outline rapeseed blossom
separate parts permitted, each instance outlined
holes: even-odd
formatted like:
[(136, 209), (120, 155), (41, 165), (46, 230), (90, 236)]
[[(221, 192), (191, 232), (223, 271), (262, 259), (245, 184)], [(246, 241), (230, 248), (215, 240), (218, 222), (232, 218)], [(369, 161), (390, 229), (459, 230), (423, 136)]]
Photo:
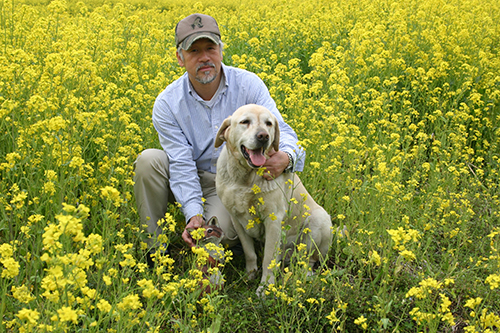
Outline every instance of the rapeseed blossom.
[(31, 325), (35, 325), (40, 317), (40, 313), (36, 310), (26, 309), (21, 309), (16, 315), (20, 320), (24, 320), (28, 322)]
[(0, 245), (0, 262), (3, 267), (1, 275), (2, 278), (12, 278), (16, 277), (19, 273), (20, 266), (18, 262), (12, 257), (14, 253), (13, 247), (9, 244), (3, 243), (5, 244)]
[(140, 308), (141, 308), (142, 304), (139, 299), (139, 296), (135, 294), (131, 294), (126, 296), (125, 296), (122, 301), (117, 304), (118, 309), (123, 310), (121, 311), (132, 310), (136, 310)]
[(64, 305), (61, 309), (57, 310), (58, 317), (53, 317), (54, 319), (52, 320), (59, 320), (63, 322), (69, 321), (76, 324), (77, 322), (78, 316), (77, 312), (73, 309), (69, 307), (65, 306)]

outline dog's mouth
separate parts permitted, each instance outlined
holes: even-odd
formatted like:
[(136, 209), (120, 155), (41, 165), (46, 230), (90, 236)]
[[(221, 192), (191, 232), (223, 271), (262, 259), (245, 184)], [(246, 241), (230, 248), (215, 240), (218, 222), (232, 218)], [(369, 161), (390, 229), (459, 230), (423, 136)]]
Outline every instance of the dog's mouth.
[(254, 168), (258, 168), (265, 164), (266, 160), (266, 158), (264, 155), (264, 149), (263, 147), (256, 149), (253, 150), (249, 149), (242, 145), (241, 148), (242, 155), (243, 155), (249, 165)]

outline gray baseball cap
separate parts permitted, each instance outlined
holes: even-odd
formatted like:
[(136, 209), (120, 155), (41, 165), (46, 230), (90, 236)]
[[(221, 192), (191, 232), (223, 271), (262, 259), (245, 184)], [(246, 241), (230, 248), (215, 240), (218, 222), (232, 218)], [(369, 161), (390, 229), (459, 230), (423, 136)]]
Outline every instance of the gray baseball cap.
[(195, 13), (197, 14), (192, 14), (178, 22), (175, 29), (175, 41), (177, 49), (181, 45), (182, 49), (186, 50), (190, 48), (191, 44), (197, 40), (203, 38), (208, 38), (216, 44), (220, 44), (221, 39), (218, 25), (215, 19), (211, 16)]

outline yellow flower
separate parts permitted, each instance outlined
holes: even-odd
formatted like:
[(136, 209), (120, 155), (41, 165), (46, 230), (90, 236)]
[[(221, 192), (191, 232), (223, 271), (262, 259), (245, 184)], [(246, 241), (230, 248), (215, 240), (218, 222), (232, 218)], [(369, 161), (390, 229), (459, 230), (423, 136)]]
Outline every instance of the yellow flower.
[(91, 234), (85, 239), (86, 244), (86, 248), (89, 249), (92, 254), (96, 254), (101, 253), (102, 249), (102, 236), (97, 234)]
[(19, 287), (13, 286), (11, 288), (12, 293), (14, 298), (21, 302), (22, 303), (26, 303), (26, 304), (36, 299), (31, 293), (28, 289), (26, 285), (23, 284), (23, 285)]
[(51, 196), (55, 194), (56, 190), (55, 185), (52, 181), (47, 181), (49, 182), (44, 183), (43, 188), (43, 192), (46, 193)]
[(125, 311), (126, 310), (134, 310), (138, 309), (142, 307), (142, 303), (139, 300), (139, 296), (135, 294), (131, 294), (129, 295), (124, 297), (122, 301), (116, 305), (121, 310)]
[(432, 278), (428, 278), (418, 283), (423, 287), (425, 287), (431, 289), (437, 289), (441, 288), (442, 284), (442, 283)]
[(101, 188), (101, 197), (110, 201), (112, 201), (115, 207), (119, 207), (123, 201), (121, 197), (120, 196), (120, 192), (116, 189), (110, 186), (106, 186), (103, 188)]
[(203, 228), (197, 228), (199, 229), (192, 230), (190, 233), (193, 239), (196, 241), (203, 239), (205, 235), (205, 229)]
[(256, 194), (260, 193), (261, 191), (260, 187), (256, 184), (254, 184), (252, 188), (253, 193)]
[(277, 267), (280, 267), (280, 263), (277, 263), (275, 259), (273, 259), (268, 267), (268, 269), (272, 270), (273, 269)]
[(103, 278), (104, 283), (109, 286), (110, 284), (111, 286), (112, 282), (111, 277), (107, 276), (108, 275), (103, 275), (102, 280)]
[(142, 279), (137, 282), (138, 286), (139, 286), (144, 289), (143, 290), (143, 296), (147, 298), (149, 298), (154, 297), (159, 298), (163, 297), (164, 293), (162, 293), (157, 289), (154, 287), (153, 282), (152, 280)]
[(248, 225), (247, 223), (246, 229), (248, 230), (254, 227), (255, 223), (254, 224), (254, 220), (248, 220)]
[(4, 268), (2, 271), (1, 277), (4, 278), (12, 278), (16, 277), (19, 273), (20, 264), (14, 259), (12, 258), (7, 258), (5, 259), (1, 259), (0, 262), (3, 264)]
[(368, 320), (362, 314), (361, 316), (354, 320), (354, 322), (355, 324), (360, 326), (365, 330), (366, 330), (368, 326), (366, 322)]
[(4, 243), (0, 245), (0, 256), (4, 258), (7, 258), (13, 256), (13, 249), (12, 245), (11, 245), (7, 243)]
[(98, 303), (97, 304), (98, 309), (102, 312), (107, 313), (109, 313), (110, 312), (112, 307), (108, 301), (104, 299), (100, 299)]
[(296, 246), (297, 247), (297, 251), (299, 252), (304, 251), (307, 247), (307, 245), (303, 243), (301, 243)]
[(444, 284), (447, 286), (451, 284), (454, 284), (454, 279), (447, 278), (444, 280)]
[(369, 259), (370, 263), (374, 263), (376, 266), (380, 266), (381, 264), (381, 258), (377, 251), (374, 250), (369, 252)]
[(58, 310), (57, 311), (59, 319), (59, 320), (63, 322), (70, 321), (76, 324), (78, 321), (78, 316), (76, 311), (69, 307), (68, 307), (65, 306)]
[(260, 167), (256, 172), (257, 175), (262, 177), (266, 169), (266, 167)]
[(465, 306), (466, 307), (468, 307), (472, 309), (476, 308), (476, 306), (480, 304), (482, 300), (482, 298), (478, 297), (476, 298), (472, 298), (466, 301)]
[(21, 193), (17, 193), (10, 202), (10, 203), (15, 205), (17, 209), (23, 208), (25, 200), (27, 197), (27, 193), (25, 192), (19, 192)]
[(340, 321), (336, 314), (337, 310), (336, 311), (334, 307), (328, 316), (325, 317), (329, 320), (330, 325), (334, 325), (333, 324)]
[(409, 261), (413, 261), (416, 260), (416, 256), (412, 251), (406, 250), (404, 250), (400, 252), (400, 255), (405, 258), (405, 259)]
[[(500, 327), (500, 317), (494, 313), (488, 313), (488, 308), (487, 310), (486, 308), (482, 310), (480, 318), (482, 328), (492, 328), (496, 327), (496, 328)], [(487, 332), (490, 331), (491, 333), (491, 330), (486, 330)]]
[(56, 179), (57, 173), (53, 170), (52, 170), (48, 169), (50, 170), (46, 170), (45, 169), (44, 174), (48, 181), (51, 181)]
[(498, 288), (500, 285), (500, 275), (498, 274), (492, 274), (486, 278), (485, 282), (489, 284), (491, 290)]
[(40, 318), (40, 314), (37, 310), (25, 309), (21, 309), (16, 315), (20, 320), (24, 320), (28, 322), (32, 325), (35, 325), (39, 319)]
[(134, 267), (136, 264), (135, 258), (130, 254), (124, 254), (124, 260), (119, 262), (120, 266), (124, 267), (128, 266), (130, 267)]

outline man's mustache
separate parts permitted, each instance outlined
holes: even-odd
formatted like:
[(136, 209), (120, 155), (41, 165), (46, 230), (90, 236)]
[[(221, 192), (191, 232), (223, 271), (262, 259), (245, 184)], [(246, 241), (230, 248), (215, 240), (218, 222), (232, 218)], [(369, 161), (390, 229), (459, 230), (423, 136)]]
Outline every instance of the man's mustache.
[(215, 65), (213, 63), (209, 62), (208, 62), (206, 63), (205, 63), (198, 65), (196, 71), (199, 71), (202, 67), (206, 67), (208, 66), (214, 68), (215, 68)]

